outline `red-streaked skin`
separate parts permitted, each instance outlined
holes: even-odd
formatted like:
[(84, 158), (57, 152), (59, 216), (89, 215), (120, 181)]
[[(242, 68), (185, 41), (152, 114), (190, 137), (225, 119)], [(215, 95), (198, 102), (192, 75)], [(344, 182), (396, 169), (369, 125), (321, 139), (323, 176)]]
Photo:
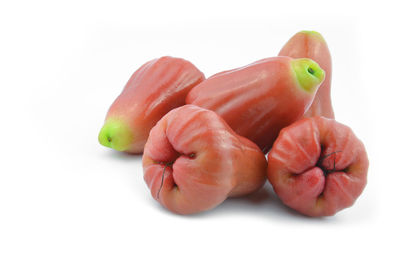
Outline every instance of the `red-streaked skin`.
[(267, 176), (275, 191), (284, 204), (305, 215), (312, 216), (330, 216), (343, 209), (351, 206), (362, 192), (366, 184), (369, 163), (364, 145), (354, 134), (350, 128), (334, 120), (321, 117), (305, 118), (285, 128), (281, 131), (268, 156), (268, 163)]
[[(249, 140), (236, 134), (217, 113), (192, 105), (186, 105), (171, 111), (161, 119), (151, 131), (144, 150), (143, 161), (144, 178), (154, 198), (166, 208), (173, 212), (181, 214), (192, 214), (211, 209), (222, 203), (228, 197), (246, 195), (262, 187), (266, 180), (266, 169), (267, 163), (264, 155), (258, 147)], [(165, 176), (161, 187), (163, 172)]]
[(313, 103), (304, 115), (304, 117), (322, 116), (334, 119), (334, 113), (331, 101), (331, 87), (332, 65), (330, 52), (326, 42), (320, 34), (314, 31), (303, 31), (294, 35), (284, 46), (279, 53), (279, 56), (289, 56), (293, 58), (309, 58), (317, 62), (325, 72), (325, 79), (315, 96)]
[(191, 90), (186, 99), (186, 104), (192, 104), (215, 111), (223, 118), (236, 133), (249, 139), (255, 143), (265, 152), (270, 149), (280, 130), (302, 117), (305, 112), (310, 105), (314, 97), (316, 91), (308, 92), (301, 88), (290, 65), (292, 59), (288, 57), (273, 57), (258, 61), (246, 66), (228, 71), (225, 71), (212, 76), (201, 83)]
[(129, 148), (123, 151), (133, 153), (142, 153), (151, 128), (167, 113), (174, 108), (184, 105), (187, 93), (195, 86), (205, 79), (204, 74), (197, 69), (192, 63), (183, 59), (166, 56), (148, 62), (139, 68), (131, 77), (125, 86), (122, 92), (113, 103), (108, 111), (106, 119), (115, 119), (122, 120), (127, 123), (132, 131), (133, 137), (133, 141)]

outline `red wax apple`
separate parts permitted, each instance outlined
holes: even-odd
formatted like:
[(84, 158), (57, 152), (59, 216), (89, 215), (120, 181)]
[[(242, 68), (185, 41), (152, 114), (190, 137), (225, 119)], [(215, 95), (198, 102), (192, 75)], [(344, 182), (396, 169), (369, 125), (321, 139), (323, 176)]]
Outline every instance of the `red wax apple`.
[(139, 68), (131, 77), (125, 86), (122, 92), (112, 104), (107, 114), (105, 123), (99, 134), (99, 142), (103, 145), (119, 151), (123, 151), (131, 153), (139, 153), (143, 152), (144, 145), (148, 137), (149, 132), (161, 117), (174, 108), (184, 105), (187, 93), (195, 86), (204, 80), (204, 75), (191, 63), (183, 59), (166, 56), (148, 62)]
[(321, 116), (329, 118), (334, 118), (334, 113), (331, 101), (331, 81), (332, 69), (331, 56), (327, 44), (322, 35), (314, 31), (301, 31), (293, 36), (284, 46), (279, 53), (280, 56), (289, 56), (293, 58), (309, 58), (318, 63), (325, 72), (325, 79), (315, 96), (313, 103), (305, 114), (304, 117)]
[(309, 59), (296, 59), (281, 56), (261, 60), (247, 66), (219, 73), (205, 80), (190, 91), (186, 99), (187, 104), (193, 104), (214, 111), (222, 117), (236, 133), (249, 139), (255, 143), (265, 152), (269, 150), (281, 129), (301, 118), (312, 102), (315, 94), (324, 78), (324, 72), (317, 63)]
[(305, 118), (285, 128), (281, 131), (268, 156), (268, 163), (267, 176), (275, 191), (283, 203), (305, 215), (314, 216), (328, 216), (333, 215), (338, 211), (352, 205), (363, 190), (367, 182), (368, 160), (365, 148), (361, 141), (356, 137), (350, 128), (331, 119), (319, 117)]
[(266, 160), (264, 155), (258, 147), (249, 140), (236, 134), (217, 113), (192, 105), (186, 105), (173, 110), (164, 116), (151, 131), (144, 150), (143, 161), (144, 178), (154, 198), (166, 208), (176, 213), (183, 214), (191, 214), (207, 210), (215, 207), (224, 201), (227, 197), (245, 195), (259, 189), (264, 183), (266, 179)]

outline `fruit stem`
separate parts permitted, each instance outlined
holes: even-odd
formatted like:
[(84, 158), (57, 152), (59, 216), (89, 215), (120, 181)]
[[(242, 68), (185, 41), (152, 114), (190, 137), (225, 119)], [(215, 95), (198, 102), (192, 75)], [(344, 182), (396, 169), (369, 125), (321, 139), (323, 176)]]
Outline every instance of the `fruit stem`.
[(127, 150), (132, 143), (133, 139), (133, 135), (131, 130), (127, 124), (123, 121), (118, 119), (108, 119), (100, 131), (98, 138), (99, 142), (104, 146), (112, 148), (119, 151), (123, 151)]
[(314, 61), (310, 59), (306, 58), (301, 58), (299, 59), (293, 59), (291, 63), (292, 69), (294, 70), (296, 78), (301, 87), (306, 91), (310, 93), (314, 93), (319, 86), (325, 79), (325, 73), (323, 69)]

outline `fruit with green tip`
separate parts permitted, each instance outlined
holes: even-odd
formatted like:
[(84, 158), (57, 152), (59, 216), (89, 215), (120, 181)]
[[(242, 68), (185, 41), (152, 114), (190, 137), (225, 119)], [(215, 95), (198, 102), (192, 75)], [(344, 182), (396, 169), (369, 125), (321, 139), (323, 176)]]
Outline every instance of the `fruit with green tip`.
[(331, 85), (332, 65), (330, 52), (326, 42), (320, 33), (313, 31), (301, 31), (294, 35), (284, 46), (279, 53), (280, 56), (289, 56), (293, 58), (309, 58), (317, 62), (325, 71), (325, 79), (315, 96), (313, 103), (305, 114), (304, 117), (321, 116), (329, 118), (335, 118), (331, 100)]
[(191, 63), (183, 59), (166, 56), (148, 62), (139, 68), (131, 77), (125, 86), (122, 92), (112, 104), (107, 114), (105, 123), (100, 132), (98, 138), (100, 143), (105, 146), (120, 151), (132, 153), (142, 153), (150, 131), (153, 126), (167, 113), (174, 108), (184, 105), (186, 96), (191, 89), (204, 80), (204, 75)]
[(222, 117), (236, 133), (249, 139), (255, 143), (265, 152), (270, 149), (280, 130), (301, 118), (312, 102), (319, 86), (324, 80), (324, 71), (317, 63), (310, 59), (294, 59), (283, 56), (279, 56), (261, 60), (243, 67), (219, 73), (210, 77), (191, 90), (186, 99), (186, 104), (193, 104), (214, 111)]

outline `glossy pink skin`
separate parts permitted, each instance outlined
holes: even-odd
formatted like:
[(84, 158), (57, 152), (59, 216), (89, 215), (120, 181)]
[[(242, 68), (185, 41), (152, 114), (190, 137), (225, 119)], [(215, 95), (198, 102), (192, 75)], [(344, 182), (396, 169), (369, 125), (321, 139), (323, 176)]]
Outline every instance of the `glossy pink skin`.
[[(225, 122), (214, 112), (191, 105), (187, 105), (173, 110), (163, 117), (151, 131), (144, 150), (143, 159), (144, 178), (154, 199), (158, 200), (164, 207), (176, 213), (183, 214), (192, 214), (211, 209), (223, 202), (227, 197), (245, 195), (262, 187), (266, 180), (266, 160), (264, 155), (255, 144), (233, 132)], [(164, 170), (164, 180), (161, 190), (160, 189)], [(166, 166), (167, 163), (173, 163), (172, 166)], [(159, 197), (156, 196), (160, 190)]]
[(304, 117), (322, 116), (333, 119), (335, 118), (331, 100), (331, 87), (332, 65), (330, 52), (326, 43), (322, 36), (317, 33), (303, 32), (299, 32), (292, 37), (279, 52), (279, 56), (289, 56), (293, 58), (309, 58), (318, 63), (325, 72), (325, 79), (318, 90), (312, 104), (304, 115)]
[(319, 117), (303, 119), (282, 130), (268, 156), (268, 163), (267, 176), (276, 193), (285, 204), (303, 214), (311, 216), (330, 216), (343, 209), (351, 206), (362, 192), (367, 182), (368, 162), (366, 151), (363, 144), (354, 134), (350, 128), (331, 119)]
[(175, 108), (184, 105), (187, 93), (195, 86), (205, 79), (204, 74), (197, 69), (193, 64), (183, 59), (166, 56), (148, 62), (139, 68), (131, 77), (125, 86), (122, 92), (113, 103), (108, 111), (106, 119), (116, 119), (121, 120), (128, 124), (133, 133), (133, 142), (126, 151), (130, 153), (141, 153), (147, 140), (150, 130), (166, 113)]
[(301, 88), (297, 81), (295, 74), (291, 67), (291, 58), (282, 56), (269, 58), (258, 61), (244, 67), (222, 72), (210, 77), (192, 89), (189, 93), (186, 99), (186, 104), (193, 104), (214, 111), (222, 117), (236, 133), (249, 139), (255, 143), (266, 152), (270, 149), (280, 130), (301, 118), (312, 102), (316, 91), (308, 92)]

